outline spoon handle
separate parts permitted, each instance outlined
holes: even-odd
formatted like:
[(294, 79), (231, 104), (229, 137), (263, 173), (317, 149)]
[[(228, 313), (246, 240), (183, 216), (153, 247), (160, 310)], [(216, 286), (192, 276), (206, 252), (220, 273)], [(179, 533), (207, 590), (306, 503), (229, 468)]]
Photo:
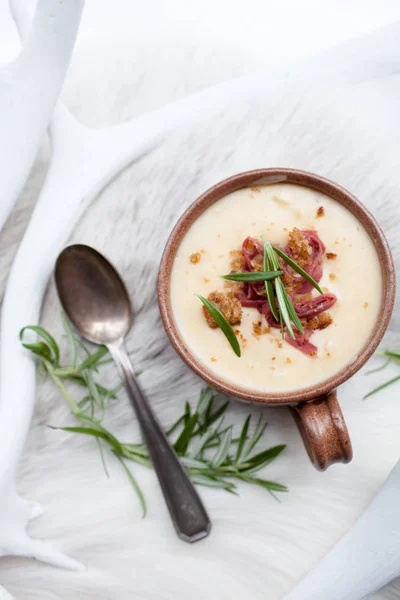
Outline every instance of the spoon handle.
[(108, 346), (125, 386), (138, 419), (154, 468), (159, 480), (174, 526), (179, 537), (186, 542), (193, 542), (207, 536), (211, 528), (211, 522), (195, 488), (162, 430), (153, 413), (136, 380), (132, 366), (123, 343)]

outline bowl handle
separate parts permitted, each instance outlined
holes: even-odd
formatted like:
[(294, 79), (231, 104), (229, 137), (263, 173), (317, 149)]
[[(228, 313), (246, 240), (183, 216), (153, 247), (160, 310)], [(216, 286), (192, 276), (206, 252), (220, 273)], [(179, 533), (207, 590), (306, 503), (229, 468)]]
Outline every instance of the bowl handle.
[(308, 402), (303, 402), (291, 408), (292, 413), (298, 426), (311, 461), (318, 470), (325, 470), (333, 463), (349, 463), (352, 458), (352, 447), (346, 424), (336, 396), (336, 389), (328, 393)]

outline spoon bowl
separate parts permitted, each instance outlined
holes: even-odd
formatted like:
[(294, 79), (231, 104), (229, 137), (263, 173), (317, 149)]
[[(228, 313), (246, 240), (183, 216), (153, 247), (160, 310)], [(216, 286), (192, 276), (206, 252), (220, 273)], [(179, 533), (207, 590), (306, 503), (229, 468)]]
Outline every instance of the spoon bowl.
[(78, 331), (88, 340), (97, 344), (111, 344), (122, 340), (127, 334), (133, 323), (133, 311), (127, 290), (120, 276), (111, 264), (98, 252), (94, 249), (84, 245), (74, 245), (66, 248), (58, 257), (55, 269), (55, 275), (57, 290), (65, 311), (69, 319)]

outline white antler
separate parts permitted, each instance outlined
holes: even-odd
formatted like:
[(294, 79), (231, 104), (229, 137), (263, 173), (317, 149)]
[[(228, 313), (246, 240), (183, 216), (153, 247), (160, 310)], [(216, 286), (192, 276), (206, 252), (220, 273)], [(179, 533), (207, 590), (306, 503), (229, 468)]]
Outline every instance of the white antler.
[[(26, 180), (36, 155), (39, 145), (48, 125), (63, 82), (73, 48), (83, 6), (85, 0), (39, 0), (32, 26), (20, 0), (10, 1), (10, 8), (20, 27), (24, 43), (21, 53), (13, 63), (0, 69), (0, 159), (3, 166), (0, 188), (0, 230), (4, 223)], [(20, 554), (69, 568), (80, 568), (79, 563), (52, 550), (39, 541), (30, 539), (25, 530), (26, 523), (40, 513), (38, 505), (23, 500), (15, 493), (15, 470), (26, 436), (32, 412), (32, 406), (21, 397), (19, 402), (14, 402), (14, 394), (10, 392), (6, 401), (0, 397), (0, 436), (1, 440), (0, 491), (0, 555)]]
[[(58, 0), (39, 0), (32, 27), (25, 26), (23, 33), (26, 41), (21, 52), (14, 62), (0, 68), (0, 160), (3, 174), (0, 185), (0, 229), (1, 229), (27, 178), (37, 153), (40, 143), (48, 125), (62, 86), (74, 44), (84, 0), (70, 0), (62, 2)], [(13, 12), (17, 17), (22, 14), (22, 6), (20, 2), (14, 2)]]
[(400, 461), (399, 461), (375, 498), (348, 533), (340, 540), (328, 554), (284, 600), (361, 600), (400, 575)]

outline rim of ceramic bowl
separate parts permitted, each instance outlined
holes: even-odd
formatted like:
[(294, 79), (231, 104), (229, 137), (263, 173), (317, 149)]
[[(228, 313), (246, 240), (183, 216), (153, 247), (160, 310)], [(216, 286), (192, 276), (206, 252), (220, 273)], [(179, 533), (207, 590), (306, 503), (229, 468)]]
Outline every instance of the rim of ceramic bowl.
[[(193, 202), (180, 218), (169, 237), (161, 260), (158, 279), (158, 300), (162, 321), (167, 334), (175, 350), (191, 369), (212, 386), (225, 393), (252, 402), (280, 405), (287, 405), (310, 400), (327, 393), (341, 384), (357, 372), (374, 352), (386, 331), (393, 310), (395, 294), (395, 272), (391, 252), (384, 233), (368, 209), (348, 191), (339, 185), (321, 176), (305, 171), (288, 168), (266, 168), (243, 172), (230, 177), (214, 185)], [(382, 310), (373, 330), (363, 347), (354, 359), (334, 375), (321, 382), (304, 388), (288, 391), (265, 393), (258, 390), (252, 390), (228, 381), (213, 372), (192, 354), (181, 337), (173, 316), (170, 295), (170, 278), (175, 255), (185, 234), (197, 218), (213, 204), (228, 194), (239, 189), (264, 184), (286, 183), (304, 186), (323, 193), (342, 204), (355, 215), (364, 227), (372, 240), (378, 255), (382, 274)]]

